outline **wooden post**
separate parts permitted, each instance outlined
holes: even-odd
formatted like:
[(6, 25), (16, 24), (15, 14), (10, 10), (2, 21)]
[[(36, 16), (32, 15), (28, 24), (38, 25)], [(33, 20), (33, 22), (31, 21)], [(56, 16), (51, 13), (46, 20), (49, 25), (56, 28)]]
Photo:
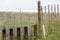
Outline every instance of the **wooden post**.
[(53, 6), (51, 4), (51, 18), (52, 16), (53, 10)]
[(13, 40), (13, 29), (10, 29), (10, 40)]
[[(48, 27), (47, 27), (47, 34), (49, 31), (48, 31), (50, 26), (50, 8), (48, 4), (48, 19), (47, 20), (48, 20), (48, 24), (47, 23)], [(48, 34), (47, 35), (48, 35)]]
[(39, 0), (38, 3), (38, 40), (43, 40), (43, 32), (41, 24), (41, 5)]
[(59, 16), (59, 5), (57, 3), (57, 12)]
[(45, 12), (44, 12), (46, 15), (46, 33), (47, 31), (47, 17), (48, 17), (47, 13), (46, 6), (44, 8)]
[(17, 40), (21, 40), (21, 37), (20, 30), (21, 32), (20, 28), (17, 28)]
[(3, 29), (2, 32), (2, 40), (6, 40), (6, 29)]
[(50, 8), (48, 4), (48, 21), (50, 24)]
[(44, 8), (45, 10), (45, 14), (46, 12), (46, 6)]
[(54, 27), (53, 24), (54, 20), (53, 16), (54, 18), (53, 7), (51, 4), (51, 23), (52, 27), (51, 25), (52, 31), (53, 33), (54, 29)]
[(54, 3), (54, 14), (56, 17), (56, 5)]
[(48, 36), (48, 32), (49, 22), (50, 17), (49, 16), (50, 16), (49, 13), (49, 4), (48, 6), (48, 19), (47, 22), (48, 20), (47, 24), (48, 22), (47, 27), (47, 34)]
[(51, 4), (51, 22), (53, 22), (53, 6)]
[(53, 22), (53, 6), (51, 4), (51, 22)]
[(50, 20), (50, 8), (48, 4), (48, 15), (49, 19), (47, 20)]
[(24, 40), (28, 40), (28, 27), (24, 27)]
[(37, 40), (37, 25), (38, 24), (34, 25), (34, 40)]
[(56, 5), (54, 3), (54, 11), (56, 14)]
[(45, 5), (44, 10), (46, 12), (44, 12), (46, 16), (46, 29), (47, 27), (47, 12), (46, 7)]
[(59, 9), (59, 5), (57, 3), (57, 10), (58, 20), (60, 20), (59, 17), (60, 19)]
[(50, 13), (49, 4), (48, 6), (48, 13)]
[(56, 9), (56, 5), (54, 3), (54, 16), (55, 14), (54, 19), (53, 24), (54, 22), (53, 27), (53, 31), (54, 31), (56, 26), (55, 25), (56, 21), (55, 21), (57, 18)]

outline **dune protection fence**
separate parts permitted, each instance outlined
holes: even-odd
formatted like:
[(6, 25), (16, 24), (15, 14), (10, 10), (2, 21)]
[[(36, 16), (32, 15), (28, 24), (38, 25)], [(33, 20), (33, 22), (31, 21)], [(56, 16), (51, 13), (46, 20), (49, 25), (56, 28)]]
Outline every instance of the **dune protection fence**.
[[(34, 39), (34, 40), (38, 40), (36, 38), (37, 37), (37, 29), (36, 29), (37, 28), (37, 25), (29, 26), (27, 25), (27, 26), (21, 26), (19, 25), (19, 26), (14, 25), (14, 26), (7, 26), (6, 24), (5, 26), (0, 26), (0, 40), (33, 40)], [(33, 33), (33, 34), (32, 34)], [(32, 36), (33, 35), (33, 36)]]

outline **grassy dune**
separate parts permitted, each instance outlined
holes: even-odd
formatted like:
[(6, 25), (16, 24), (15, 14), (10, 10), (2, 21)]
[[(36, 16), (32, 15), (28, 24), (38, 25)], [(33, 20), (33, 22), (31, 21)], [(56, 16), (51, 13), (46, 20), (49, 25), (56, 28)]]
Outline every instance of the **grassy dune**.
[[(60, 20), (56, 18), (57, 19), (51, 20), (50, 19), (47, 23), (48, 27), (47, 26), (46, 33), (47, 33), (46, 36), (47, 40), (60, 40)], [(45, 24), (46, 26), (46, 23)]]
[[(42, 23), (45, 25), (45, 28), (46, 28), (46, 40), (60, 40), (60, 19), (58, 17), (57, 18), (55, 18), (52, 20), (52, 19), (48, 20), (46, 18), (48, 17), (45, 14), (44, 19), (46, 19), (46, 20), (42, 21)], [(8, 20), (3, 20), (1, 18), (0, 25), (32, 25), (32, 24), (37, 24), (38, 22), (34, 20), (37, 19), (37, 16), (31, 16), (31, 18), (27, 16), (25, 16), (23, 15), (23, 20), (21, 21), (20, 19), (21, 19), (20, 16), (17, 15), (16, 14), (17, 18), (16, 18), (18, 21), (15, 20), (15, 21), (13, 21), (14, 20), (14, 16), (11, 13), (12, 16), (11, 19), (13, 19), (13, 20), (9, 21)], [(24, 19), (26, 19), (26, 18), (30, 18), (31, 20), (30, 21), (24, 20)], [(3, 15), (4, 17), (6, 16), (7, 17), (6, 15), (4, 16), (4, 14)], [(11, 17), (8, 17), (8, 19)], [(3, 19), (5, 19), (3, 18)], [(33, 18), (35, 18), (33, 19)], [(1, 13), (2, 14), (2, 13)], [(1, 15), (0, 15), (1, 16)], [(57, 15), (58, 16), (58, 15)], [(18, 18), (19, 17), (19, 18)], [(20, 18), (20, 19), (19, 19)], [(19, 20), (20, 20), (20, 21)], [(33, 20), (33, 21), (32, 21)]]
[(23, 21), (4, 21), (6, 22), (1, 21), (0, 24), (1, 25), (28, 25), (37, 24), (37, 21), (33, 22), (30, 22), (22, 20)]
[[(45, 20), (43, 23), (43, 25), (44, 23), (46, 28), (46, 25), (48, 26), (46, 30), (46, 37), (47, 39), (45, 40), (60, 40), (60, 20), (56, 19), (54, 20), (50, 20), (46, 22)], [(11, 22), (9, 21), (4, 22), (5, 25), (28, 25), (37, 24), (38, 22), (37, 21), (33, 22), (29, 22), (22, 20), (24, 21), (14, 21), (16, 22), (12, 21)], [(47, 23), (48, 24), (46, 24), (46, 23)]]

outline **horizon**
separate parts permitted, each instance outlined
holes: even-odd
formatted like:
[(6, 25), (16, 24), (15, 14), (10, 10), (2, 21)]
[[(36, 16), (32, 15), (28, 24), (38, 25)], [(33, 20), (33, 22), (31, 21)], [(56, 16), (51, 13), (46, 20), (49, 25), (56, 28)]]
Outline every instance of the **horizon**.
[[(0, 0), (0, 11), (10, 11), (13, 12), (11, 11), (17, 12), (21, 12), (19, 11), (24, 12), (28, 12), (26, 11), (31, 12), (37, 12), (37, 4), (38, 0)], [(41, 6), (45, 7), (44, 6), (46, 5), (47, 7), (49, 3), (50, 6), (52, 3), (52, 5), (57, 4), (55, 5), (59, 4), (60, 6), (60, 0), (40, 0), (41, 2)], [(26, 6), (25, 7), (25, 5), (26, 5)], [(59, 8), (60, 10), (60, 7)]]

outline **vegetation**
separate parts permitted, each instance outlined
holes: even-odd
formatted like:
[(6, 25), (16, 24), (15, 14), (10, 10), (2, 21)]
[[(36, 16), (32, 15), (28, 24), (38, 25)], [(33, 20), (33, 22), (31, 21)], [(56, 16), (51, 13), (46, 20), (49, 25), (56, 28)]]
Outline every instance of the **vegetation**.
[(46, 32), (46, 40), (60, 40), (60, 31), (59, 33), (60, 29), (60, 20), (58, 19), (52, 19), (54, 20), (50, 20), (46, 23), (49, 23), (47, 24), (48, 26)]
[[(45, 25), (45, 29), (47, 24), (46, 35), (46, 40), (60, 40), (60, 20), (56, 18), (54, 19), (52, 21), (52, 19), (45, 21), (47, 20), (43, 21), (43, 24)], [(28, 25), (37, 24), (38, 22), (37, 21), (33, 22), (29, 22), (22, 20), (24, 21), (4, 21), (6, 22), (0, 21), (0, 25), (4, 24), (5, 25)]]
[(37, 21), (33, 22), (28, 22), (23, 20), (21, 21), (6, 21), (1, 24), (8, 25), (28, 25), (37, 24)]

